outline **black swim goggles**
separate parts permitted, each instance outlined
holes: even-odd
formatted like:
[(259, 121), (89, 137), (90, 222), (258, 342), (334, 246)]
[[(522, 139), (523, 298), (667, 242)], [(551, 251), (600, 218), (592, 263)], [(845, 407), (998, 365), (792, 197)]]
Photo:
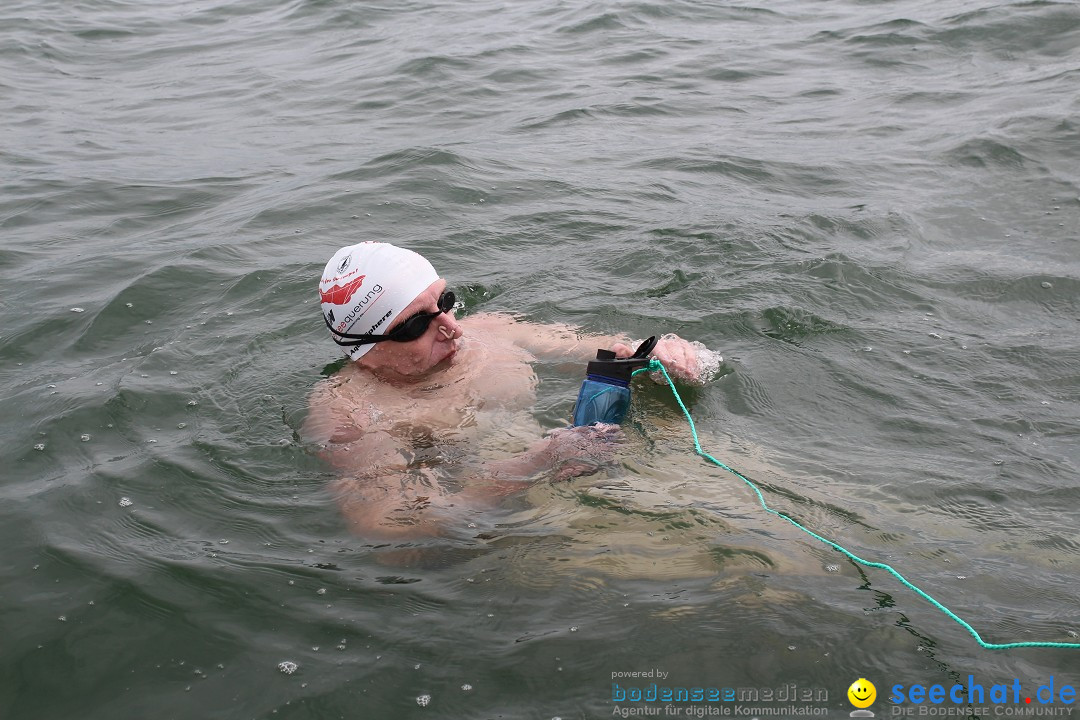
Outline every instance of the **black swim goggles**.
[(458, 308), (463, 307), (464, 303), (457, 303), (455, 295), (452, 291), (445, 291), (438, 297), (437, 312), (419, 312), (413, 315), (389, 332), (381, 335), (363, 334), (352, 334), (340, 332), (334, 329), (327, 318), (323, 316), (327, 326), (336, 337), (331, 338), (340, 346), (352, 347), (385, 341), (408, 342), (420, 338), (427, 330), (432, 320), (442, 314)]

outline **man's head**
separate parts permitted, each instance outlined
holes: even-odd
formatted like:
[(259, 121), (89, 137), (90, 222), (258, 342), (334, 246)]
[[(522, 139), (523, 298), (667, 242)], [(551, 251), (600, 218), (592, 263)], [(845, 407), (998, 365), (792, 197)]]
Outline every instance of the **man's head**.
[(420, 374), (452, 354), (461, 331), (453, 317), (452, 294), (444, 295), (445, 285), (429, 262), (417, 253), (385, 243), (365, 242), (339, 249), (326, 265), (319, 286), (322, 312), (333, 338), (352, 359), (372, 368), (391, 370), (403, 375)]

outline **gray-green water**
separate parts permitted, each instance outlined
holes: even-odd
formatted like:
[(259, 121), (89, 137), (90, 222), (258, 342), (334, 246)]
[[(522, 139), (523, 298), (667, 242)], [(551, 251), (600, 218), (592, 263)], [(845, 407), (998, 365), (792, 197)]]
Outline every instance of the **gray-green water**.
[[(862, 675), (877, 684), (879, 718), (892, 685), (964, 682), (1080, 685), (1080, 650), (982, 651), (966, 632), (880, 571), (865, 571), (760, 511), (739, 480), (689, 457), (689, 436), (665, 390), (641, 386), (624, 466), (563, 486), (537, 488), (486, 517), (476, 539), (417, 543), (404, 556), (351, 537), (325, 487), (331, 475), (298, 436), (310, 388), (338, 364), (316, 308), (316, 277), (335, 248), (364, 239), (390, 240), (424, 252), (476, 310), (506, 310), (601, 332), (677, 332), (722, 351), (724, 377), (688, 395), (708, 449), (765, 485), (768, 501), (868, 558), (890, 562), (994, 640), (1076, 641), (1080, 626), (1077, 468), (1080, 463), (1080, 6), (1070, 2), (782, 2), (757, 6), (717, 2), (347, 2), (343, 0), (10, 2), (0, 9), (0, 463), (0, 718), (594, 718), (612, 715), (612, 673), (662, 668), (676, 686), (827, 688), (831, 716), (847, 716), (846, 687)], [(550, 428), (568, 417), (581, 372), (542, 364), (537, 415)]]

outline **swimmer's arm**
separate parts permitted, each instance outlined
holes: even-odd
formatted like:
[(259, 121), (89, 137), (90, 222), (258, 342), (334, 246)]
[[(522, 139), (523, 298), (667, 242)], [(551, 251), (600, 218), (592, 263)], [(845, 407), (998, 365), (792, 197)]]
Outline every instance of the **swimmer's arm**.
[[(551, 324), (544, 325), (522, 321), (504, 313), (490, 313), (470, 317), (466, 319), (482, 329), (499, 333), (538, 358), (552, 360), (589, 361), (595, 358), (597, 349), (611, 349), (620, 359), (632, 356), (640, 343), (623, 336), (589, 335), (571, 325)], [(677, 335), (669, 333), (662, 336), (652, 351), (651, 356), (661, 362), (674, 379), (695, 383), (703, 382), (701, 362), (696, 348), (690, 343)]]
[(596, 463), (572, 462), (564, 440), (546, 438), (535, 443), (524, 452), (511, 458), (458, 468), (454, 474), (463, 489), (450, 495), (441, 487), (438, 470), (409, 463), (407, 450), (400, 447), (390, 434), (376, 430), (345, 446), (324, 452), (324, 458), (341, 473), (330, 483), (329, 488), (352, 532), (368, 541), (389, 542), (443, 536), (457, 528), (461, 530), (469, 521), (469, 513), (489, 508), (508, 495), (520, 492), (542, 478), (544, 471), (552, 471), (555, 481), (596, 470)]
[(559, 323), (541, 324), (520, 320), (506, 313), (484, 313), (465, 318), (464, 325), (495, 333), (507, 338), (516, 345), (528, 351), (538, 358), (549, 360), (592, 360), (598, 348), (612, 348), (618, 345), (632, 342), (627, 336), (591, 335), (573, 326)]

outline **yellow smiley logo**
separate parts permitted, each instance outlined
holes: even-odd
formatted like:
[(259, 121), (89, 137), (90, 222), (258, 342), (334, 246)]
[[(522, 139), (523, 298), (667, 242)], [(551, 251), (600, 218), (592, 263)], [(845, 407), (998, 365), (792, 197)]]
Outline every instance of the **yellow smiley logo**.
[(876, 698), (876, 688), (872, 683), (864, 678), (860, 678), (851, 685), (848, 689), (847, 695), (851, 704), (857, 708), (866, 708), (872, 704)]

